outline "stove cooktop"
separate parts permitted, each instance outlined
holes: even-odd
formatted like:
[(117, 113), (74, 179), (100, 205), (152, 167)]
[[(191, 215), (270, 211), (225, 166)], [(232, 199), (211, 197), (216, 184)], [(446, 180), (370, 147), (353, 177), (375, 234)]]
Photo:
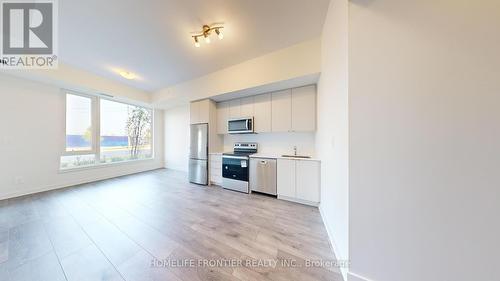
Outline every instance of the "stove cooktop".
[(223, 155), (236, 156), (247, 156), (257, 153), (255, 152), (225, 152), (227, 153), (223, 153)]
[(238, 142), (234, 144), (234, 150), (231, 152), (222, 153), (224, 154), (222, 155), (235, 156), (243, 157), (247, 156), (248, 157), (249, 155), (257, 153), (257, 143), (240, 143)]

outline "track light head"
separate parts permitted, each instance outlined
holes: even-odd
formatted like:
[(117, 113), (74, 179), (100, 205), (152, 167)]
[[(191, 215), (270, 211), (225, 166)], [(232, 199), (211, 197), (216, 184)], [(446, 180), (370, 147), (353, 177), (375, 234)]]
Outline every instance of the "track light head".
[(222, 30), (221, 32), (219, 28), (216, 28), (215, 31), (220, 41), (221, 40), (223, 39), (223, 35)]

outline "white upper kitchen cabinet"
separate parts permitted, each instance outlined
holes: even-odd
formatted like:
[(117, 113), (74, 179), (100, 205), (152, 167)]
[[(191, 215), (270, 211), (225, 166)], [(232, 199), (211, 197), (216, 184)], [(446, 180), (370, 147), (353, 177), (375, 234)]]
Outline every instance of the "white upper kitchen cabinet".
[(209, 152), (219, 152), (222, 150), (223, 142), (223, 138), (217, 134), (217, 107), (215, 102), (209, 99), (203, 99), (205, 100), (196, 101), (190, 103), (190, 124), (197, 124), (208, 123), (208, 136)]
[(241, 99), (235, 99), (229, 101), (229, 119), (240, 118), (241, 116)]
[(312, 202), (320, 202), (320, 162), (315, 161), (299, 160), (295, 160), (296, 170), (296, 197), (301, 200)]
[(315, 85), (305, 86), (306, 87), (295, 88), (291, 90), (291, 130), (295, 132), (299, 132), (316, 131), (316, 89)]
[(190, 103), (190, 124), (209, 123), (210, 115), (210, 102), (209, 98), (204, 100), (196, 101)]
[(198, 123), (198, 115), (199, 107), (200, 107), (198, 102), (191, 102), (190, 105), (190, 124), (194, 124)]
[(272, 132), (287, 132), (291, 131), (291, 118), (292, 113), (291, 98), (291, 89), (282, 91), (271, 93), (271, 104), (272, 108), (271, 112), (271, 116), (272, 127), (271, 125)]
[(199, 105), (198, 114), (198, 123), (209, 123), (210, 117), (210, 108), (212, 105), (213, 101), (212, 101), (209, 99), (203, 99), (205, 100), (198, 101)]
[(227, 101), (223, 102), (217, 103), (217, 134), (227, 134), (227, 121), (229, 118), (229, 114), (230, 102)]
[(242, 98), (240, 100), (240, 117), (253, 117), (254, 115), (254, 97), (252, 96), (248, 97)]
[(271, 117), (271, 94), (263, 94), (261, 95), (253, 96), (254, 100), (254, 129), (256, 133), (271, 132)]
[(278, 196), (283, 196), (291, 198), (296, 198), (296, 190), (295, 167), (295, 160), (283, 159), (277, 159), (277, 192)]
[(217, 134), (227, 134), (227, 119), (254, 117), (254, 130), (256, 133), (273, 132), (314, 132), (316, 129), (316, 85), (311, 85), (302, 87), (242, 98), (232, 100), (224, 102), (218, 103), (217, 108)]

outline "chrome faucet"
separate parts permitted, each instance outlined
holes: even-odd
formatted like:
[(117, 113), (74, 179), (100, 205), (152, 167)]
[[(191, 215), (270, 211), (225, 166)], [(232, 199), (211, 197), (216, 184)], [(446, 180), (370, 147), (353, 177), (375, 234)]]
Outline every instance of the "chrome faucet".
[(294, 156), (297, 156), (297, 146), (292, 147), (294, 148)]

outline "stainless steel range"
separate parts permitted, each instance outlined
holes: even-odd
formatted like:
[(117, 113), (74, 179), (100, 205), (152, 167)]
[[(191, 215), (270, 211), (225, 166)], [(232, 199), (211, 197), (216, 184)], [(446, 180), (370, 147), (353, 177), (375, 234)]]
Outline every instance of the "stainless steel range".
[(249, 155), (257, 153), (257, 143), (235, 143), (233, 148), (233, 152), (223, 153), (222, 158), (222, 184), (223, 188), (246, 193), (249, 193)]

